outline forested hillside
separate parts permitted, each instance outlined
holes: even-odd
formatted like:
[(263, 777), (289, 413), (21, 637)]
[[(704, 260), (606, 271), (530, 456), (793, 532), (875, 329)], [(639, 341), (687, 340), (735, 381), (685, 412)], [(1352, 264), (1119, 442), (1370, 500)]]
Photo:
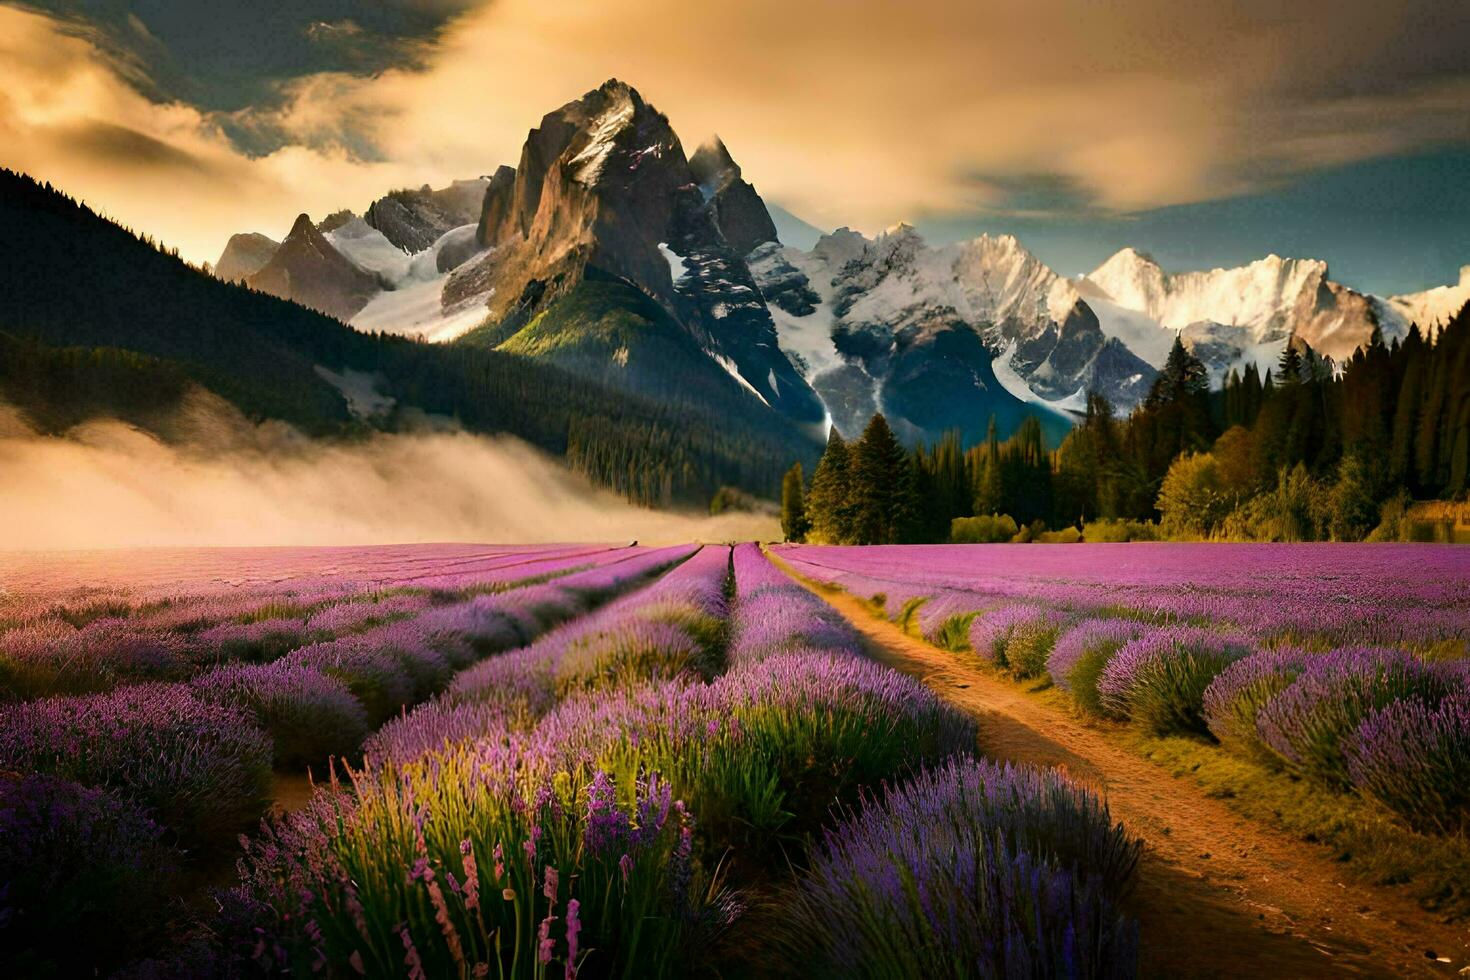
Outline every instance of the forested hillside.
[(1403, 343), (1384, 344), (1378, 332), (1338, 371), (1303, 344), (1286, 347), (1274, 372), (1229, 373), (1222, 389), (1210, 391), (1204, 366), (1178, 341), (1144, 403), (1126, 418), (1118, 418), (1106, 398), (1090, 396), (1085, 417), (1053, 451), (1033, 419), (1003, 442), (994, 435), (965, 452), (957, 434), (904, 455), (880, 415), (853, 447), (834, 434), (807, 490), (794, 468), (783, 486), (786, 531), (792, 538), (855, 543), (961, 540), (1110, 540), (1149, 537), (1308, 541), (1407, 538), (1409, 505), (1416, 499), (1460, 500), (1470, 492), (1470, 310), (1468, 305), (1430, 338), (1414, 326)]
[(362, 333), (304, 307), (213, 278), (50, 187), (21, 174), (0, 170), (0, 228), (12, 252), (0, 269), (0, 329), (6, 366), (0, 370), (0, 398), (18, 405), (39, 426), (55, 431), (94, 415), (113, 415), (143, 425), (178, 399), (189, 383), (198, 384), (230, 401), (252, 420), (279, 419), (317, 437), (350, 437), (370, 424), (353, 418), (341, 393), (315, 370), (353, 370), (374, 375), (379, 393), (396, 400), (396, 411), (369, 423), (378, 428), (399, 428), (413, 409), (452, 418), (474, 432), (514, 434), (557, 456), (597, 481), (645, 504), (705, 503), (720, 486), (734, 484), (763, 495), (775, 495), (783, 467), (793, 458), (814, 458), (817, 448), (788, 423), (755, 402), (732, 417), (672, 391), (657, 399), (621, 392), (540, 362), (464, 345), (442, 346)]

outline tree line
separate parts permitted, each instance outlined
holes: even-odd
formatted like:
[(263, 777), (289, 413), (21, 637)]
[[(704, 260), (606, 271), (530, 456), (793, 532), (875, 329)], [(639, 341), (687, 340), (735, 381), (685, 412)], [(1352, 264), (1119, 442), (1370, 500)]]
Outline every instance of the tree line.
[(999, 440), (993, 420), (984, 441), (965, 448), (957, 433), (905, 450), (879, 414), (852, 445), (834, 430), (808, 488), (799, 464), (783, 480), (782, 528), (791, 539), (856, 544), (971, 540), (1124, 540), (1149, 537), (1255, 540), (1330, 540), (1397, 539), (1408, 532), (1404, 515), (1411, 500), (1464, 499), (1470, 489), (1470, 310), (1469, 306), (1429, 334), (1414, 325), (1403, 340), (1385, 343), (1380, 329), (1342, 365), (1336, 365), (1293, 337), (1272, 370), (1232, 369), (1213, 392), (1204, 366), (1178, 339), (1144, 402), (1123, 418), (1103, 396), (1092, 393), (1078, 422), (1055, 449), (1048, 446), (1037, 418), (1027, 418), (1009, 438)]

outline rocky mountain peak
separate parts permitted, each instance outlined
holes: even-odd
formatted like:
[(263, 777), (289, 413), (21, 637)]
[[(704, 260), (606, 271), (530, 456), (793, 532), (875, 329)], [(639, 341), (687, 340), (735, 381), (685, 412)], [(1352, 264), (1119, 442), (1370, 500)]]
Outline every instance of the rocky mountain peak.
[(379, 277), (357, 266), (334, 247), (304, 212), (297, 217), (289, 234), (265, 265), (247, 280), (248, 284), (262, 291), (294, 301), (345, 321), (358, 312), (383, 287)]
[(257, 233), (240, 233), (231, 236), (214, 267), (214, 274), (223, 281), (232, 282), (249, 278), (266, 265), (279, 247), (279, 243), (265, 235)]
[(861, 257), (871, 240), (844, 225), (829, 234), (821, 235), (811, 253), (830, 269), (839, 270), (847, 263)]
[(700, 145), (689, 159), (690, 168), (705, 193), (706, 198), (711, 198), (742, 177), (742, 171), (718, 135), (714, 135)]

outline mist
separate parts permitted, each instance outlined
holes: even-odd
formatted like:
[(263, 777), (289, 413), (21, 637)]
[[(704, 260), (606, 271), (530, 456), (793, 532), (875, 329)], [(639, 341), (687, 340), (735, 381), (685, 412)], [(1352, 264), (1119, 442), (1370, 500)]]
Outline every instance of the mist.
[(310, 545), (460, 541), (508, 543), (639, 540), (646, 543), (772, 538), (779, 533), (774, 517), (745, 513), (712, 516), (643, 509), (591, 483), (527, 444), (510, 437), (487, 437), (444, 428), (409, 434), (381, 434), (353, 442), (314, 441), (279, 423), (251, 424), (213, 400), (197, 398), (164, 428), (170, 441), (116, 421), (87, 422), (59, 436), (38, 436), (19, 413), (0, 404), (0, 550), (216, 545)]

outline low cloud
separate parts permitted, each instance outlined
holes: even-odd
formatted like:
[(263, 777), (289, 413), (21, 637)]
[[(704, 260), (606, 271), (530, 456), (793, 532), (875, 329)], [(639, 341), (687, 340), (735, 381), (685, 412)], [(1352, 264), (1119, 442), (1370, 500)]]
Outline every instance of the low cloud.
[(280, 425), (252, 426), (212, 402), (200, 401), (168, 427), (188, 443), (176, 445), (114, 421), (90, 422), (58, 437), (37, 436), (19, 414), (0, 405), (0, 550), (212, 545), (306, 545), (464, 541), (504, 543), (639, 540), (645, 543), (770, 538), (779, 533), (774, 518), (748, 514), (706, 516), (641, 509), (590, 483), (513, 437), (490, 438), (454, 431), (380, 435), (355, 443), (312, 441)]

